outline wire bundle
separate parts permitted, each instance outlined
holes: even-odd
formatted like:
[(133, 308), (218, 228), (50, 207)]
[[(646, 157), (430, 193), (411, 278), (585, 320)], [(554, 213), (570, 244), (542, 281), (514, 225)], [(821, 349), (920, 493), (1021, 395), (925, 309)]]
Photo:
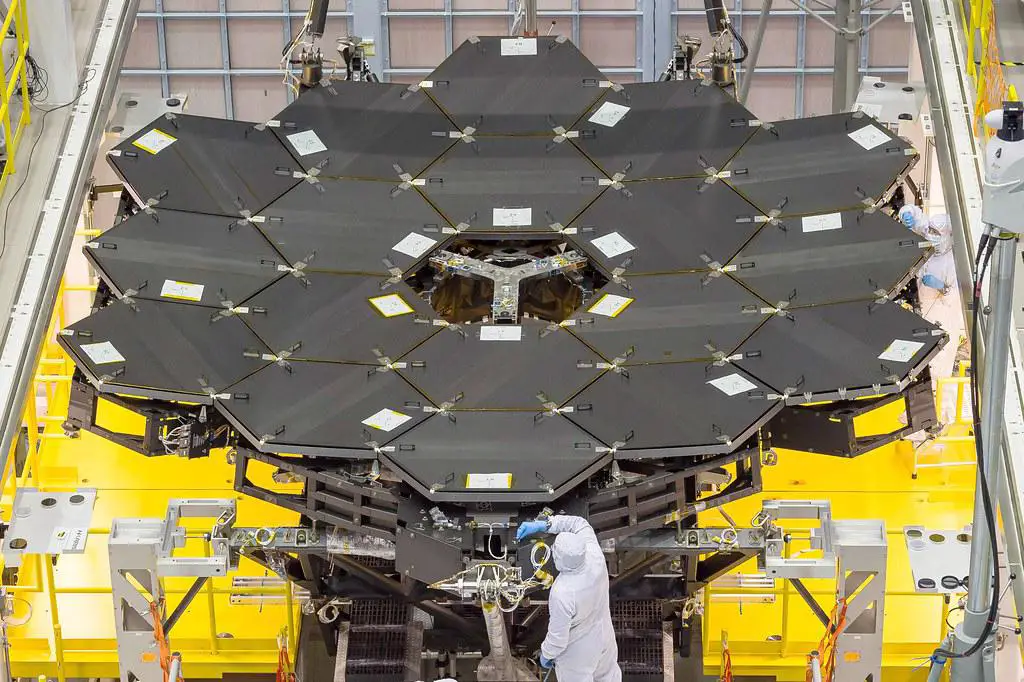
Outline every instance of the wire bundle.
[(170, 658), (171, 656), (169, 644), (167, 641), (163, 626), (162, 613), (162, 599), (161, 602), (153, 601), (149, 603), (150, 614), (153, 621), (153, 635), (158, 647), (159, 663), (163, 673), (163, 682), (177, 682), (177, 680), (169, 681), (170, 665)]
[(723, 642), (721, 666), (719, 678), (719, 682), (733, 682), (733, 677), (731, 655), (727, 642)]
[[(831, 682), (835, 673), (836, 661), (836, 646), (838, 638), (846, 624), (847, 603), (846, 599), (838, 599), (834, 607), (825, 633), (820, 641), (816, 652), (820, 659), (821, 680), (825, 682)], [(812, 672), (809, 664), (806, 676), (807, 682), (812, 682)]]
[[(455, 583), (469, 575), (475, 575), (479, 592), (482, 599), (495, 601), (497, 606), (502, 612), (509, 613), (515, 611), (520, 605), (528, 590), (543, 584), (532, 577), (524, 581), (517, 570), (503, 563), (481, 563), (458, 572), (446, 579), (432, 583), (429, 587), (433, 589), (443, 589), (442, 585), (446, 583)], [(493, 577), (484, 577), (485, 569), (493, 569)]]
[(291, 663), (288, 648), (288, 640), (287, 633), (284, 629), (278, 636), (278, 664), (276, 672), (276, 682), (297, 682), (297, 677)]

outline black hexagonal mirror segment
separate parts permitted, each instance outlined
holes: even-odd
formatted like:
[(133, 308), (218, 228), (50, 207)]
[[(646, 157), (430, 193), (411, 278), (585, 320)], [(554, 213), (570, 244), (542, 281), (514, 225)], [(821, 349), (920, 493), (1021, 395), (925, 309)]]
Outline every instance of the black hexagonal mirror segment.
[(246, 304), (251, 311), (245, 318), (248, 325), (275, 354), (297, 359), (375, 365), (383, 365), (402, 356), (440, 330), (433, 322), (436, 318), (430, 307), (401, 282), (382, 288), (380, 279), (366, 276), (312, 273), (302, 277), (286, 277), (252, 297)]
[(554, 143), (547, 137), (510, 137), (480, 137), (471, 142), (462, 142), (452, 147), (423, 173), (422, 190), (427, 197), (458, 231), (491, 232), (550, 232), (570, 223), (606, 188), (608, 180), (601, 171), (571, 145)]
[(405, 356), (405, 367), (398, 371), (436, 404), (450, 402), (453, 410), (478, 409), (540, 412), (560, 406), (603, 373), (604, 359), (570, 334), (556, 326), (528, 320), (521, 325), (476, 326), (461, 334), (449, 332), (437, 334)]
[(239, 318), (240, 309), (224, 307), (216, 308), (181, 303), (144, 300), (125, 297), (62, 331), (57, 340), (80, 368), (101, 391), (161, 399), (211, 403), (229, 387), (267, 364), (269, 351)]
[(774, 123), (760, 121), (719, 87), (695, 81), (617, 85), (607, 80), (568, 40), (553, 37), (469, 39), (423, 81), (410, 86), (331, 81), (306, 92), (266, 124), (256, 125), (191, 116), (162, 117), (119, 145), (109, 158), (139, 204), (140, 212), (89, 243), (86, 253), (119, 300), (63, 331), (59, 340), (86, 376), (103, 391), (215, 405), (253, 448), (266, 451), (376, 459), (434, 500), (470, 499), (481, 492), (540, 502), (580, 482), (612, 460), (705, 455), (734, 451), (785, 405), (896, 391), (919, 374), (946, 338), (942, 331), (892, 301), (928, 251), (879, 205), (917, 157), (908, 144), (860, 112)]
[(422, 92), (417, 93), (397, 84), (332, 81), (309, 91), (285, 108), (267, 125), (287, 148), (303, 169), (325, 176), (397, 181), (402, 173), (418, 174), (452, 144), (454, 125)]
[(728, 176), (725, 180), (762, 211), (764, 215), (803, 216), (874, 206), (917, 159), (917, 152), (908, 143), (862, 112), (854, 112), (818, 117), (782, 121), (761, 129), (738, 152), (727, 165)]
[(565, 328), (610, 360), (617, 358), (622, 365), (631, 365), (699, 360), (709, 361), (728, 356), (766, 320), (763, 302), (730, 277), (710, 277), (700, 272), (668, 275), (630, 276), (604, 286), (590, 303), (575, 313)]
[(468, 39), (431, 73), (423, 84), (427, 92), (464, 132), (468, 127), (485, 135), (504, 135), (550, 133), (557, 128), (568, 129), (612, 85), (576, 47), (562, 36), (547, 36), (538, 38), (481, 37)]
[(227, 301), (243, 301), (282, 276), (280, 267), (289, 265), (255, 226), (245, 219), (152, 208), (134, 215), (89, 242), (84, 252), (88, 260), (117, 295), (159, 300), (171, 300), (216, 307)]
[(324, 178), (314, 183), (304, 182), (269, 205), (256, 219), (256, 225), (273, 245), (294, 267), (310, 272), (356, 273), (388, 276), (395, 267), (405, 270), (445, 237), (446, 222), (418, 191), (401, 189), (393, 182)]
[(759, 121), (730, 95), (717, 86), (692, 80), (629, 84), (609, 93), (591, 108), (574, 127), (578, 134), (572, 141), (609, 175), (621, 173), (626, 181), (659, 178), (707, 177), (722, 169), (757, 129)]
[(237, 217), (241, 214), (258, 212), (299, 182), (295, 175), (299, 167), (270, 131), (243, 122), (188, 115), (166, 114), (116, 146), (108, 154), (109, 162), (141, 205)]

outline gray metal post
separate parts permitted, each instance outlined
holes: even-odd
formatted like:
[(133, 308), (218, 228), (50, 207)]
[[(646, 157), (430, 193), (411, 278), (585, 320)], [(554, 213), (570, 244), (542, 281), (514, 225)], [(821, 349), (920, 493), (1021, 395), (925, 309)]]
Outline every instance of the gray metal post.
[(846, 74), (848, 63), (847, 40), (843, 29), (847, 27), (847, 21), (852, 0), (836, 0), (835, 17), (837, 32), (835, 39), (834, 54), (834, 66), (832, 108), (833, 113), (840, 113), (843, 109), (848, 97), (846, 89), (847, 85)]
[(168, 678), (169, 682), (177, 682), (181, 675), (181, 658), (179, 653), (175, 652), (171, 657), (168, 674)]
[[(992, 544), (988, 533), (980, 482), (983, 475), (995, 506), (1000, 483), (1003, 412), (1009, 351), (1013, 285), (1017, 238), (998, 240), (993, 257), (988, 304), (989, 313), (984, 343), (986, 354), (980, 398), (984, 469), (979, 469), (971, 550), (969, 591), (964, 620), (955, 633), (954, 649), (960, 653), (972, 646), (984, 629), (987, 620), (992, 592)], [(951, 671), (955, 682), (982, 680), (984, 667), (993, 664), (992, 647), (986, 644), (971, 658), (952, 659)], [(990, 638), (995, 636), (994, 628)]]
[(842, 103), (843, 110), (849, 110), (855, 101), (859, 88), (860, 41), (860, 33), (862, 21), (860, 13), (862, 4), (861, 0), (849, 0), (849, 9), (846, 24), (846, 65), (845, 76), (846, 82), (845, 89), (846, 99)]
[[(10, 662), (10, 648), (6, 620), (4, 614), (0, 612), (0, 682), (12, 682), (13, 678), (11, 673)], [(6, 599), (6, 590), (0, 590), (0, 599)], [(0, 611), (4, 608), (0, 606)]]
[(525, 15), (524, 20), (523, 35), (528, 36), (537, 36), (538, 32), (537, 4), (537, 0), (524, 0)]
[(351, 4), (352, 14), (351, 23), (353, 35), (366, 39), (373, 39), (376, 55), (365, 58), (372, 72), (380, 76), (382, 75), (383, 55), (388, 46), (381, 42), (382, 21), (380, 14), (381, 9), (374, 0), (353, 0)]
[(838, 113), (850, 108), (856, 96), (859, 84), (859, 55), (861, 20), (860, 15), (862, 0), (837, 0), (835, 14), (837, 34), (835, 40), (835, 62), (833, 86), (833, 112)]
[(739, 100), (741, 104), (746, 102), (764, 38), (767, 23), (772, 6), (774, 0), (763, 0), (757, 23), (756, 30), (744, 68), (744, 73), (740, 87)]
[[(933, 660), (930, 666), (928, 676), (926, 682), (941, 682), (946, 658), (937, 656), (938, 660)], [(947, 637), (943, 644), (946, 647), (951, 646), (951, 639)]]

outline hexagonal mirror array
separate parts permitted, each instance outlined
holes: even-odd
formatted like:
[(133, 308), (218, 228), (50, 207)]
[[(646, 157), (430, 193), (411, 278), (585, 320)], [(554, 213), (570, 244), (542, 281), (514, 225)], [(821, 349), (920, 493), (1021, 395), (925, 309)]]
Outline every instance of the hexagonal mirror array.
[(696, 81), (619, 85), (606, 81), (570, 42), (560, 37), (468, 39), (424, 82), (414, 85), (331, 82), (301, 95), (272, 121), (257, 125), (184, 115), (162, 117), (115, 148), (109, 159), (139, 204), (140, 212), (88, 243), (87, 257), (119, 299), (64, 331), (59, 339), (81, 369), (101, 391), (215, 405), (253, 446), (264, 451), (383, 459), (416, 488), (438, 500), (477, 490), (529, 492), (562, 490), (615, 458), (667, 457), (730, 452), (784, 405), (897, 391), (918, 374), (946, 339), (942, 331), (891, 301), (927, 254), (914, 236), (876, 206), (916, 159), (912, 148), (860, 113), (773, 123), (761, 122), (719, 87)]

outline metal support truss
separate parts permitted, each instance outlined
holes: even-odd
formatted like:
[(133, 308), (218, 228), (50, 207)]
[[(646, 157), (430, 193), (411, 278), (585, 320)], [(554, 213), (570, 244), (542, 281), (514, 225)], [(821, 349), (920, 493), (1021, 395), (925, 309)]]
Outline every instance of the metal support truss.
[[(137, 519), (131, 518), (113, 519), (108, 543), (109, 561), (121, 682), (164, 682), (157, 640), (154, 635), (157, 624), (170, 629), (199, 589), (189, 590), (170, 618), (158, 624), (156, 618), (164, 619), (165, 595), (161, 579), (174, 576), (194, 576), (204, 580), (210, 577), (226, 575), (229, 567), (228, 532), (235, 516), (235, 499), (176, 499), (169, 502), (166, 518)], [(185, 528), (177, 526), (180, 518), (208, 518), (215, 519), (210, 541), (212, 550), (209, 557), (176, 557), (173, 552), (185, 545)]]
[[(493, 297), (491, 307), (491, 321), (501, 324), (513, 324), (517, 321), (519, 308), (520, 286), (524, 280), (537, 277), (543, 277), (580, 270), (587, 264), (587, 257), (574, 250), (532, 261), (512, 267), (503, 267), (497, 255), (485, 261), (444, 250), (440, 250), (430, 257), (429, 262), (440, 272), (455, 276), (473, 277), (490, 281), (493, 286)], [(507, 212), (517, 214), (531, 209), (503, 209)]]
[(845, 619), (837, 631), (836, 648), (836, 659), (843, 662), (836, 667), (835, 682), (861, 682), (867, 679), (881, 680), (881, 662), (883, 643), (884, 602), (886, 585), (887, 539), (884, 522), (863, 520), (843, 520), (832, 522), (833, 542), (837, 559), (837, 598), (845, 603)]
[[(340, 473), (323, 470), (323, 459), (286, 457), (260, 453), (240, 447), (235, 452), (235, 489), (240, 492), (305, 515), (312, 520), (358, 533), (393, 541), (397, 522), (397, 500), (388, 490), (364, 485)], [(304, 494), (285, 494), (258, 486), (251, 481), (248, 475), (250, 465), (256, 462), (269, 464), (281, 472), (305, 480)]]
[[(667, 472), (646, 477), (637, 485), (623, 485), (606, 488), (588, 498), (588, 518), (601, 541), (635, 534), (645, 530), (663, 528), (666, 523), (673, 522), (687, 526), (695, 521), (698, 512), (716, 508), (734, 500), (754, 494), (761, 490), (761, 466), (759, 449), (752, 448), (710, 458), (676, 472)], [(721, 468), (736, 463), (736, 474), (730, 479), (720, 472)], [(715, 492), (698, 498), (699, 491), (718, 488)]]

